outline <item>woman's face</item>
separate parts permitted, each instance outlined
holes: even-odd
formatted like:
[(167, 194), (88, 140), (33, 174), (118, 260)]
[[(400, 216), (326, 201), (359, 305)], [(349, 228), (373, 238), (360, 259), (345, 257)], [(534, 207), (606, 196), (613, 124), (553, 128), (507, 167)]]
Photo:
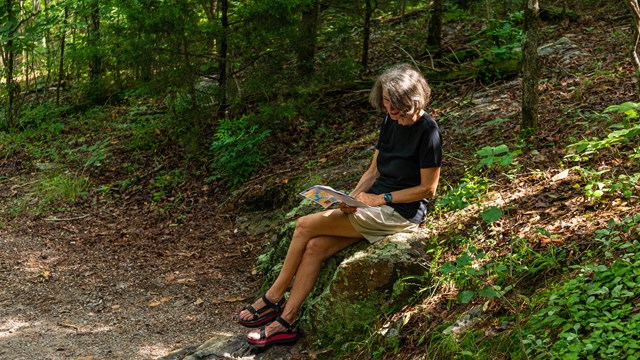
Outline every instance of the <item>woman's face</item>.
[(400, 111), (392, 107), (390, 98), (388, 93), (386, 89), (383, 89), (382, 93), (383, 101), (384, 108), (392, 119), (397, 121), (399, 116), (402, 115)]
[(391, 119), (397, 121), (401, 125), (411, 125), (416, 121), (419, 116), (415, 115), (420, 113), (419, 111), (415, 114), (410, 114), (399, 110), (392, 107), (389, 95), (386, 89), (383, 89), (382, 93), (383, 101), (383, 105), (386, 111), (389, 115)]

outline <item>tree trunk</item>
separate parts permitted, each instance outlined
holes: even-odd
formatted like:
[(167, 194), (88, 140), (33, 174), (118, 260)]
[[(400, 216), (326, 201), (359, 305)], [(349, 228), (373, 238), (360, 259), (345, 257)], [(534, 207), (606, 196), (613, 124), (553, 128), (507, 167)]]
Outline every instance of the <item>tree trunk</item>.
[(305, 77), (313, 73), (317, 38), (317, 32), (319, 8), (319, 1), (315, 0), (302, 12), (302, 20), (297, 50), (298, 50), (298, 71), (301, 76)]
[(227, 100), (226, 96), (227, 90), (227, 67), (228, 45), (228, 33), (229, 29), (228, 14), (228, 0), (218, 0), (221, 18), (221, 25), (222, 29), (219, 41), (219, 58), (218, 62), (219, 72), (219, 87), (220, 95), (219, 99), (218, 118), (225, 118), (227, 107)]
[(428, 31), (427, 46), (428, 50), (434, 50), (438, 52), (441, 48), (442, 29), (444, 10), (444, 0), (433, 0), (433, 8), (432, 12)]
[[(20, 58), (22, 70), (23, 75), (25, 80), (24, 84), (26, 89), (28, 89), (30, 84), (29, 79), (29, 51), (26, 47), (22, 47), (21, 58)], [(24, 20), (29, 17), (25, 14), (25, 10), (24, 1), (21, 0), (19, 4), (20, 12), (20, 18)]]
[(58, 82), (56, 90), (56, 104), (60, 106), (60, 93), (62, 85), (62, 82), (64, 78), (64, 58), (65, 44), (66, 28), (69, 10), (67, 5), (65, 3), (64, 9), (63, 30), (61, 35), (60, 46), (60, 54), (59, 65), (58, 78)]
[(371, 3), (371, 0), (365, 0), (365, 11), (364, 15), (363, 36), (363, 43), (361, 64), (364, 72), (366, 72), (368, 68), (368, 54), (370, 37), (370, 33), (371, 17), (374, 10)]
[(522, 108), (521, 134), (525, 139), (537, 131), (538, 124), (538, 86), (540, 74), (540, 68), (537, 50), (539, 46), (540, 31), (539, 10), (539, 4), (538, 0), (527, 0), (526, 7), (524, 13), (524, 29), (525, 37), (523, 45), (523, 85)]
[(636, 90), (639, 97), (640, 95), (640, 34), (640, 5), (638, 4), (638, 0), (627, 0), (627, 4), (630, 8), (633, 15), (633, 20), (634, 40), (631, 54), (636, 70)]
[[(45, 32), (46, 64), (46, 75), (43, 94), (43, 99), (47, 98), (47, 93), (51, 76), (53, 63), (52, 56), (51, 45), (51, 32), (48, 26)], [(49, 9), (47, 0), (44, 0), (45, 15), (48, 19), (49, 16)]]
[(88, 34), (88, 41), (91, 52), (89, 66), (89, 77), (92, 82), (98, 79), (102, 74), (102, 57), (100, 54), (100, 25), (99, 0), (93, 0), (90, 4), (90, 24)]
[(493, 5), (491, 2), (491, 0), (485, 0), (486, 18), (488, 19), (492, 19), (494, 18), (494, 14)]
[(9, 38), (7, 42), (6, 49), (7, 56), (6, 57), (6, 86), (8, 98), (7, 111), (7, 125), (9, 129), (15, 127), (14, 120), (14, 101), (15, 95), (13, 74), (14, 66), (14, 51), (13, 47), (14, 43), (13, 39), (16, 29), (15, 27), (17, 22), (14, 15), (13, 9), (13, 4), (11, 0), (6, 0), (7, 12), (7, 18), (12, 24), (12, 29), (10, 29), (8, 34)]
[[(218, 5), (216, 0), (199, 0), (200, 4), (202, 7), (209, 23), (214, 24), (217, 20)], [(208, 46), (210, 51), (214, 52), (216, 48), (216, 40), (213, 35), (208, 41)]]
[(196, 115), (198, 106), (195, 85), (196, 80), (195, 76), (195, 72), (192, 66), (190, 57), (189, 52), (189, 43), (186, 34), (183, 34), (182, 37), (183, 52), (183, 56), (185, 63), (185, 67), (187, 72), (186, 79), (188, 83), (188, 87), (189, 95), (191, 99), (191, 112)]

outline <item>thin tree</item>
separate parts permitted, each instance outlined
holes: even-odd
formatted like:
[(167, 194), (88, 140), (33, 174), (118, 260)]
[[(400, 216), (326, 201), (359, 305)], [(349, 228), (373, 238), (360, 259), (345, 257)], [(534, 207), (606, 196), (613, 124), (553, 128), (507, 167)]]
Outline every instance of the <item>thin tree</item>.
[(229, 29), (228, 12), (228, 0), (219, 0), (219, 5), (221, 20), (221, 29), (219, 41), (218, 62), (219, 76), (218, 83), (220, 92), (218, 113), (218, 117), (222, 119), (225, 115), (227, 107), (227, 100), (226, 96), (227, 88), (227, 67), (228, 45), (228, 33)]
[(99, 0), (94, 0), (89, 4), (90, 16), (90, 23), (88, 35), (88, 41), (91, 48), (91, 53), (89, 67), (89, 72), (90, 80), (94, 81), (100, 77), (102, 73), (102, 58), (100, 54), (100, 13)]
[(537, 51), (539, 45), (540, 31), (539, 6), (538, 0), (527, 0), (526, 7), (524, 13), (524, 31), (523, 54), (523, 84), (522, 107), (521, 135), (525, 138), (536, 132), (538, 125), (538, 106), (539, 102), (538, 95), (538, 86), (540, 74), (540, 66)]
[(17, 27), (17, 21), (13, 9), (13, 4), (11, 0), (6, 0), (5, 4), (6, 6), (7, 20), (9, 26), (8, 35), (8, 40), (5, 49), (4, 63), (6, 68), (6, 88), (8, 97), (7, 116), (7, 125), (10, 129), (14, 127), (14, 106), (15, 94), (16, 92), (14, 87), (18, 85), (14, 83), (13, 75), (14, 67), (14, 38)]
[(89, 18), (88, 17), (89, 23), (87, 34), (87, 43), (89, 51), (89, 86), (90, 92), (86, 94), (93, 103), (97, 103), (104, 100), (105, 92), (103, 77), (104, 73), (102, 52), (101, 48), (100, 5), (100, 0), (93, 0), (88, 4)]
[(60, 41), (60, 55), (59, 59), (58, 80), (56, 90), (56, 104), (60, 105), (60, 92), (62, 87), (62, 83), (65, 76), (64, 69), (65, 42), (66, 35), (67, 29), (67, 21), (69, 14), (68, 6), (65, 2), (64, 7), (64, 15), (62, 27), (62, 31)]
[[(214, 24), (217, 22), (218, 10), (218, 2), (215, 0), (199, 0), (201, 6), (205, 14), (207, 19), (210, 24)], [(216, 39), (214, 35), (208, 39), (208, 47), (211, 52), (215, 52)]]
[(307, 76), (313, 73), (315, 56), (317, 41), (317, 32), (319, 9), (319, 1), (313, 0), (303, 8), (300, 33), (297, 49), (298, 65), (298, 71), (301, 76)]
[(364, 22), (363, 27), (363, 43), (361, 64), (362, 68), (366, 73), (368, 66), (368, 55), (370, 38), (371, 26), (371, 18), (375, 9), (371, 0), (365, 0)]
[(428, 49), (432, 49), (438, 52), (441, 48), (442, 28), (444, 12), (444, 0), (434, 0), (433, 3), (432, 12), (428, 30), (427, 45)]
[(636, 77), (638, 81), (636, 83), (637, 88), (636, 91), (640, 97), (640, 31), (640, 6), (637, 0), (628, 0), (627, 4), (630, 8), (633, 15), (634, 23), (634, 41), (632, 51), (632, 56), (636, 70)]

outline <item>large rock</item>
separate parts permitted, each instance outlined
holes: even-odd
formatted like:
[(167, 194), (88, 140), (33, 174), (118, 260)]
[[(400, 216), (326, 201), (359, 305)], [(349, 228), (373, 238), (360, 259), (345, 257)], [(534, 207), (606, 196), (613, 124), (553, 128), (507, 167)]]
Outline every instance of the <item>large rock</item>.
[(278, 346), (267, 349), (262, 349), (254, 348), (246, 342), (246, 335), (223, 335), (214, 337), (199, 346), (188, 347), (172, 353), (158, 360), (284, 360), (303, 359), (307, 357), (300, 353), (299, 347)]
[(355, 252), (350, 253), (332, 269), (330, 265), (322, 272), (329, 272), (330, 276), (327, 282), (319, 281), (314, 292), (320, 294), (309, 298), (301, 318), (301, 325), (313, 339), (316, 347), (338, 347), (348, 343), (366, 338), (372, 330), (372, 326), (385, 309), (389, 310), (405, 304), (410, 294), (411, 288), (404, 291), (397, 286), (399, 280), (409, 275), (421, 275), (425, 274), (423, 233), (419, 232), (414, 234), (395, 234), (373, 245), (357, 247)]

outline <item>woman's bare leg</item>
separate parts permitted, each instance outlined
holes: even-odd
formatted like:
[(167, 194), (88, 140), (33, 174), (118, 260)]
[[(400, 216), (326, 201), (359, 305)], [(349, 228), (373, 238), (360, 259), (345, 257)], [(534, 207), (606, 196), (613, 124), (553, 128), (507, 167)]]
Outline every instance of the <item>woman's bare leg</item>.
[[(301, 305), (312, 289), (319, 274), (322, 262), (339, 251), (361, 240), (361, 238), (353, 238), (330, 236), (319, 236), (309, 240), (305, 249), (297, 270), (292, 288), (283, 313), (282, 318), (292, 324), (297, 317)], [(281, 324), (274, 322), (267, 326), (265, 333), (267, 337), (271, 334), (281, 332), (285, 330)], [(258, 339), (260, 335), (259, 332), (250, 332), (248, 338)]]
[[(355, 240), (342, 247), (335, 251), (327, 257), (361, 239), (362, 237), (353, 227), (350, 222), (347, 215), (336, 209), (309, 215), (302, 217), (297, 221), (293, 236), (282, 268), (277, 278), (266, 294), (267, 298), (274, 303), (280, 300), (289, 286), (294, 276), (299, 277), (298, 271), (309, 240), (313, 238), (325, 236), (329, 238), (333, 237), (339, 243), (346, 240)], [(252, 315), (249, 311), (244, 310), (240, 313), (240, 317), (245, 320), (251, 319)], [(265, 305), (262, 299), (258, 299), (253, 305), (254, 308), (259, 308)]]

